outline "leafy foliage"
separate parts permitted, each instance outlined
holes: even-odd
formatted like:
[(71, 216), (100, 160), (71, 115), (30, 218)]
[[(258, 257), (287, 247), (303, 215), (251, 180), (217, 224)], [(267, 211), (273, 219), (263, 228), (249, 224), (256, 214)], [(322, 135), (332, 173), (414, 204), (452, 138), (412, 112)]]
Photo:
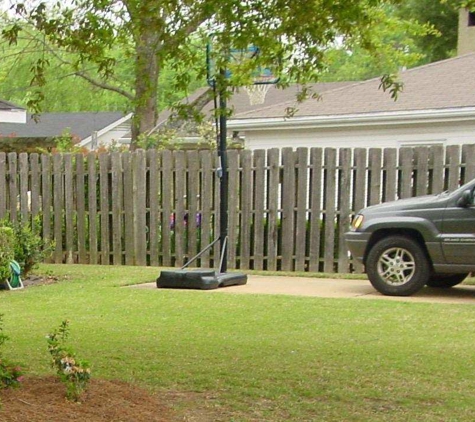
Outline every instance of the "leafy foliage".
[(61, 380), (67, 386), (67, 399), (75, 401), (79, 401), (82, 394), (86, 389), (91, 376), (89, 365), (86, 361), (79, 360), (72, 349), (65, 346), (65, 343), (70, 333), (68, 320), (64, 320), (57, 329), (47, 335), (48, 349), (52, 359), (51, 364), (55, 369)]
[[(16, 246), (15, 233), (11, 227), (0, 227), (0, 284), (9, 278), (11, 274), (10, 269), (10, 262), (14, 259), (15, 253), (15, 244)], [(0, 345), (2, 344), (0, 341)]]
[[(51, 253), (53, 246), (51, 241), (46, 241), (41, 237), (36, 228), (39, 224), (40, 218), (37, 217), (36, 224), (33, 225), (29, 222), (19, 222), (14, 224), (6, 220), (0, 221), (0, 235), (4, 230), (9, 234), (8, 241), (10, 250), (4, 259), (8, 258), (8, 263), (14, 259), (20, 264), (22, 277), (27, 277), (30, 272), (45, 258)], [(0, 260), (0, 278), (2, 265)], [(0, 250), (0, 258), (4, 252)], [(10, 274), (10, 270), (8, 266), (8, 277)], [(2, 244), (1, 237), (0, 238), (0, 244)]]
[[(375, 53), (386, 44), (376, 42), (374, 28), (380, 28), (387, 20), (387, 14), (381, 12), (381, 6), (390, 4), (392, 0), (350, 0), (343, 2), (291, 2), (252, 0), (237, 2), (233, 0), (201, 0), (190, 2), (179, 0), (74, 0), (70, 2), (34, 2), (16, 3), (10, 12), (10, 20), (3, 30), (3, 39), (16, 46), (23, 37), (44, 54), (31, 65), (33, 76), (30, 84), (38, 90), (29, 103), (33, 109), (44, 96), (48, 67), (57, 66), (90, 83), (97, 88), (108, 90), (124, 97), (134, 110), (133, 138), (137, 140), (139, 133), (146, 133), (156, 125), (159, 83), (167, 66), (173, 70), (170, 91), (185, 92), (195, 80), (204, 80), (206, 73), (203, 57), (208, 35), (213, 34), (212, 59), (217, 70), (229, 66), (229, 48), (246, 49), (250, 44), (259, 45), (262, 54), (253, 60), (235, 64), (230, 80), (218, 72), (216, 80), (219, 87), (247, 85), (257, 67), (268, 67), (281, 76), (281, 84), (314, 82), (326, 67), (326, 51), (338, 43), (353, 48), (357, 46)], [(118, 69), (124, 59), (129, 69), (127, 81), (121, 80)]]

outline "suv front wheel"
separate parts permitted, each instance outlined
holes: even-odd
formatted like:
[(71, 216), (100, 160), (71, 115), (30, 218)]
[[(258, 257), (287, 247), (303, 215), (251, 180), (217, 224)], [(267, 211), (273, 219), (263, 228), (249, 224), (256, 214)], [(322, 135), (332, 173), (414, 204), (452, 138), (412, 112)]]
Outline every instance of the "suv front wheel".
[(366, 271), (369, 279), (374, 288), (384, 295), (397, 296), (408, 296), (413, 294), (420, 290), (427, 282), (431, 273), (429, 261), (424, 251), (416, 241), (408, 237), (402, 236), (390, 236), (377, 242), (371, 249), (368, 254), (366, 261)]

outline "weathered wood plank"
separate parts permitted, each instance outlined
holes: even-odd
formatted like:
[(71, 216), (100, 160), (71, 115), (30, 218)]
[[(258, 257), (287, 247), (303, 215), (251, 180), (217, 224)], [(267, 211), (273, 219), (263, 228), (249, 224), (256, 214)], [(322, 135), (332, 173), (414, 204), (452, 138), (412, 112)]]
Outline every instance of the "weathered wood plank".
[[(354, 151), (354, 175), (353, 200), (354, 214), (358, 213), (362, 209), (368, 205), (367, 198), (366, 182), (367, 178), (367, 150), (363, 148), (356, 148)], [(354, 272), (362, 273), (364, 268), (359, 262), (353, 261)]]
[(460, 184), (460, 145), (450, 145), (446, 147), (446, 154), (448, 177), (448, 190), (454, 190), (458, 188)]
[(445, 175), (444, 166), (445, 148), (440, 145), (430, 147), (430, 161), (432, 169), (432, 176), (430, 179), (431, 188), (428, 193), (435, 194), (442, 193), (445, 189)]
[(64, 203), (63, 168), (63, 158), (61, 154), (53, 154), (53, 202), (54, 224), (54, 238), (55, 244), (54, 259), (55, 263), (63, 263), (63, 241), (64, 243), (62, 227), (63, 228)]
[(134, 211), (134, 182), (132, 162), (132, 156), (130, 152), (125, 152), (122, 156), (123, 184), (124, 199), (123, 203), (124, 209), (124, 238), (125, 260), (125, 265), (135, 265), (135, 234)]
[[(212, 214), (213, 194), (213, 173), (211, 152), (207, 150), (204, 150), (199, 152), (201, 179), (200, 207), (201, 223), (201, 230), (200, 239), (201, 249), (203, 249), (209, 245), (213, 239), (211, 237), (211, 232), (212, 222), (211, 218)], [(209, 250), (204, 253), (200, 259), (201, 266), (207, 268), (212, 266), (210, 259), (210, 252)]]
[(463, 163), (465, 164), (464, 183), (466, 183), (475, 178), (475, 144), (467, 144), (463, 145), (462, 149)]
[(243, 150), (241, 153), (241, 174), (240, 205), (241, 213), (240, 236), (240, 269), (250, 269), (251, 234), (251, 230), (253, 218), (252, 205), (253, 182), (252, 177), (252, 152), (249, 150)]
[(426, 147), (416, 147), (414, 153), (415, 157), (416, 179), (416, 196), (420, 196), (428, 194), (428, 188), (429, 154), (429, 149)]
[(369, 186), (368, 190), (370, 195), (369, 202), (370, 205), (375, 205), (381, 203), (381, 181), (382, 159), (382, 150), (378, 148), (371, 148), (369, 151)]
[(4, 152), (0, 152), (0, 219), (6, 218), (7, 212), (7, 193), (8, 195), (7, 186), (7, 164), (6, 155)]
[[(197, 151), (187, 151), (187, 158), (188, 178), (187, 183), (188, 187), (187, 196), (188, 209), (187, 218), (188, 242), (186, 255), (188, 260), (194, 257), (198, 252), (198, 241), (197, 237), (198, 231), (198, 226), (200, 217), (198, 213), (199, 185), (200, 178), (199, 177), (199, 157)], [(190, 265), (190, 267), (197, 267), (197, 260)]]
[(86, 233), (86, 202), (85, 181), (85, 177), (84, 156), (81, 154), (75, 154), (76, 168), (76, 200), (77, 222), (78, 253), (78, 262), (81, 264), (87, 264)]
[(174, 222), (175, 236), (175, 265), (180, 267), (184, 265), (185, 243), (185, 235), (186, 237), (184, 221), (185, 223), (185, 172), (186, 170), (185, 155), (184, 151), (174, 151), (175, 173), (175, 218)]
[[(350, 202), (351, 180), (351, 149), (347, 148), (342, 148), (339, 152), (339, 183), (338, 190), (339, 194), (338, 243), (338, 273), (345, 273), (349, 272), (348, 250), (345, 241), (345, 233), (349, 230), (351, 218)], [(375, 150), (370, 151), (370, 161), (372, 168), (372, 180), (375, 179), (375, 184), (380, 186), (380, 177), (378, 178), (375, 174), (381, 174), (381, 151)], [(376, 202), (376, 198), (380, 191), (379, 189), (375, 189), (372, 193), (372, 199)]]
[(265, 150), (254, 151), (254, 222), (253, 233), (254, 242), (253, 259), (253, 269), (258, 270), (264, 270), (264, 242), (265, 228), (264, 224), (265, 214), (265, 190), (266, 186), (265, 155)]
[(400, 148), (399, 161), (400, 159), (400, 170), (399, 197), (400, 199), (409, 198), (413, 196), (413, 187), (412, 183), (413, 179), (413, 149), (409, 147)]
[(9, 187), (9, 217), (12, 222), (18, 222), (18, 187), (17, 170), (18, 172), (17, 154), (15, 153), (8, 153), (8, 165)]
[(20, 190), (19, 194), (20, 200), (20, 209), (21, 221), (25, 223), (29, 222), (30, 206), (30, 200), (28, 192), (29, 190), (29, 162), (27, 153), (19, 153), (19, 176)]
[(293, 271), (294, 267), (295, 224), (295, 157), (292, 148), (282, 148), (283, 177), (282, 198), (283, 202), (282, 209), (283, 209), (282, 216), (282, 270), (287, 271)]
[(100, 189), (100, 223), (101, 231), (100, 242), (101, 264), (106, 265), (110, 265), (110, 233), (109, 226), (110, 222), (109, 220), (110, 216), (109, 195), (109, 176), (110, 156), (107, 154), (103, 153), (99, 155), (99, 173), (100, 181), (99, 185)]
[(267, 151), (268, 180), (267, 191), (267, 210), (267, 245), (266, 256), (267, 264), (266, 269), (274, 272), (277, 268), (278, 242), (278, 228), (279, 206), (280, 171), (280, 151), (276, 147)]
[(237, 268), (237, 250), (236, 246), (239, 238), (239, 217), (238, 213), (239, 203), (239, 158), (238, 151), (234, 150), (230, 150), (228, 153), (228, 216), (228, 268), (231, 269)]
[(305, 271), (306, 267), (306, 249), (307, 241), (306, 237), (307, 227), (307, 207), (308, 185), (308, 148), (297, 148), (297, 163), (296, 167), (297, 181), (296, 210), (295, 249), (295, 271)]
[(97, 204), (97, 171), (96, 167), (97, 159), (95, 152), (90, 152), (87, 156), (87, 170), (88, 182), (87, 186), (88, 204), (88, 216), (89, 238), (89, 264), (98, 264), (98, 239)]
[(123, 249), (122, 244), (123, 218), (123, 180), (121, 155), (117, 152), (113, 152), (111, 155), (111, 183), (112, 221), (112, 256), (114, 265), (122, 265), (122, 253)]
[(310, 193), (310, 217), (309, 262), (309, 271), (314, 272), (320, 272), (320, 253), (321, 231), (322, 197), (322, 186), (323, 150), (320, 148), (312, 148), (310, 151), (311, 186)]
[(388, 148), (384, 150), (384, 174), (383, 197), (383, 202), (393, 201), (396, 199), (397, 185), (397, 150), (394, 148)]
[(146, 213), (146, 172), (147, 172), (145, 151), (141, 150), (137, 150), (133, 155), (134, 167), (134, 203), (135, 235), (136, 265), (143, 266), (147, 264), (147, 236)]
[(74, 256), (75, 252), (74, 247), (74, 221), (75, 213), (74, 209), (73, 182), (73, 174), (72, 157), (70, 153), (63, 154), (65, 177), (64, 181), (65, 203), (65, 220), (66, 236), (65, 240), (66, 252), (66, 263), (70, 264), (74, 262)]
[(336, 149), (332, 148), (326, 148), (324, 152), (325, 162), (325, 215), (324, 219), (325, 225), (324, 260), (324, 272), (331, 273), (335, 272), (334, 264), (335, 262), (335, 231), (336, 211), (335, 207), (336, 197)]
[(173, 211), (172, 210), (172, 199), (174, 194), (173, 183), (173, 159), (171, 151), (166, 150), (161, 153), (162, 170), (161, 177), (162, 184), (161, 189), (162, 212), (161, 217), (161, 222), (162, 240), (161, 244), (162, 256), (162, 262), (163, 266), (172, 266), (172, 241), (171, 236), (172, 236), (170, 224)]
[(30, 165), (30, 172), (31, 194), (31, 207), (30, 205), (32, 219), (32, 223), (35, 223), (34, 219), (39, 213), (41, 209), (40, 198), (40, 181), (41, 183), (39, 160), (39, 153), (33, 153), (29, 155)]
[(149, 233), (150, 255), (150, 265), (155, 266), (159, 266), (159, 237), (160, 227), (159, 210), (160, 192), (159, 194), (160, 184), (159, 157), (156, 150), (152, 149), (147, 152), (149, 164), (149, 194), (148, 192), (149, 200)]
[[(41, 154), (41, 197), (42, 205), (41, 203), (42, 213), (42, 236), (46, 243), (48, 243), (52, 240), (51, 233), (51, 210), (52, 190), (51, 167), (51, 163), (50, 156), (46, 154)], [(48, 259), (49, 262), (51, 259)]]

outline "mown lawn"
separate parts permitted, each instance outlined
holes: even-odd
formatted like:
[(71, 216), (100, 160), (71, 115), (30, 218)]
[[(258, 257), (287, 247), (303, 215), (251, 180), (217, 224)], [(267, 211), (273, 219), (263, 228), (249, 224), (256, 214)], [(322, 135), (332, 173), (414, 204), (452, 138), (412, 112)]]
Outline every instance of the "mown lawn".
[(11, 339), (5, 346), (5, 355), (25, 363), (32, 375), (50, 373), (45, 335), (67, 317), (71, 322), (71, 341), (79, 356), (91, 362), (94, 377), (117, 378), (160, 391), (203, 393), (213, 407), (219, 408), (224, 421), (474, 421), (475, 414), (475, 305), (426, 304), (379, 300), (331, 299), (259, 295), (239, 295), (193, 291), (145, 290), (119, 287), (129, 284), (153, 281), (159, 272), (154, 268), (44, 265), (39, 272), (57, 275), (62, 281), (51, 285), (30, 287), (22, 291), (0, 293), (0, 312), (4, 314), (4, 329)]

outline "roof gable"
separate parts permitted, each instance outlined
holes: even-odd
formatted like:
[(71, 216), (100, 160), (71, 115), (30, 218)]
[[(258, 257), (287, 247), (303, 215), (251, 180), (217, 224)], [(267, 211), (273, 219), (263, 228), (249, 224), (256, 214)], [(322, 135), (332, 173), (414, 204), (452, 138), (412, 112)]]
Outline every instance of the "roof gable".
[(320, 101), (308, 100), (298, 105), (292, 101), (237, 114), (232, 119), (276, 118), (285, 116), (287, 107), (295, 106), (298, 110), (293, 117), (341, 115), (419, 110), (467, 107), (475, 107), (475, 53), (462, 56), (422, 66), (401, 72), (400, 77), (404, 84), (404, 89), (395, 102), (388, 93), (380, 89), (381, 79), (377, 78), (345, 86), (324, 92)]

